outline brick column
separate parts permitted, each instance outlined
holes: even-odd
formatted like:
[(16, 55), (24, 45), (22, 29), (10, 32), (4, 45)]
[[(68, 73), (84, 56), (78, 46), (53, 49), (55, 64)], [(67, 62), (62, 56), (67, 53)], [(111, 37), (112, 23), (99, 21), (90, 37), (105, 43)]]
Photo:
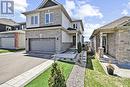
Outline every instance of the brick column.
[(103, 47), (99, 47), (98, 50), (98, 54), (99, 58), (103, 58), (104, 52), (104, 48)]
[(100, 33), (100, 47), (98, 47), (98, 54), (99, 58), (102, 58), (104, 54), (104, 48), (102, 47), (102, 43), (103, 39), (102, 41), (103, 33)]

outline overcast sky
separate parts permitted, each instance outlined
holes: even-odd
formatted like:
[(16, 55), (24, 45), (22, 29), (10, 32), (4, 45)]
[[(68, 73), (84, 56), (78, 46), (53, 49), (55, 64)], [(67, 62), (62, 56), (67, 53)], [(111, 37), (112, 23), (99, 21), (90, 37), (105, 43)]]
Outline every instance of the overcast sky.
[[(87, 39), (88, 41), (91, 34), (92, 34), (93, 30), (116, 19), (126, 15), (130, 15), (130, 0), (56, 0), (59, 2), (64, 5), (64, 6), (71, 17), (75, 19), (82, 19), (84, 24), (85, 32), (84, 34), (85, 38), (85, 42)], [(24, 15), (21, 14), (21, 12), (24, 12), (28, 10), (32, 10), (39, 6), (41, 4), (42, 0), (13, 0), (15, 3), (15, 15), (12, 17), (8, 17), (11, 18), (18, 22), (22, 22), (26, 19)]]

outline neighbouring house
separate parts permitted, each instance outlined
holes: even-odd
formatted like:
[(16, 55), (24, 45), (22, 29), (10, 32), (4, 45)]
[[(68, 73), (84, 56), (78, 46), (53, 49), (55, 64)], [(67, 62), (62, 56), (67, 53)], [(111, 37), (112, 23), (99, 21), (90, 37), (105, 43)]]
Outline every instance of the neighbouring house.
[(94, 52), (100, 56), (101, 57), (103, 57), (103, 54), (107, 54), (117, 59), (119, 63), (122, 62), (129, 62), (130, 60), (130, 16), (125, 16), (123, 17), (118, 19), (97, 29), (93, 32), (90, 38), (91, 42), (91, 47), (93, 51)]
[(7, 49), (21, 49), (25, 48), (25, 32), (21, 30), (27, 29), (26, 28), (26, 23), (17, 23), (11, 19), (4, 18), (0, 18), (0, 48)]
[(72, 20), (65, 9), (61, 4), (54, 0), (45, 0), (39, 7), (34, 10), (25, 12), (22, 14), (26, 15), (26, 21), (27, 29), (25, 30), (26, 32), (26, 50), (27, 52), (44, 53), (60, 53), (65, 51), (69, 48), (71, 47), (75, 47), (77, 50), (77, 46), (78, 42), (84, 43), (83, 42), (83, 35), (84, 29), (83, 25), (82, 20)]

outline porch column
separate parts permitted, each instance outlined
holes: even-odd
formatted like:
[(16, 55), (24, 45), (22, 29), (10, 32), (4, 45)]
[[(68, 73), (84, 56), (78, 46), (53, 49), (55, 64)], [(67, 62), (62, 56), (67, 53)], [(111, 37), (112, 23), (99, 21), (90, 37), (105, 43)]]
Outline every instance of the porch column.
[(100, 47), (102, 47), (102, 41), (103, 43), (102, 36), (103, 38), (103, 33), (100, 33)]
[(78, 33), (76, 31), (76, 49), (78, 49)]
[(104, 53), (104, 49), (102, 45), (103, 39), (103, 34), (104, 33), (100, 32), (100, 47), (98, 48), (98, 52), (99, 58), (103, 58)]

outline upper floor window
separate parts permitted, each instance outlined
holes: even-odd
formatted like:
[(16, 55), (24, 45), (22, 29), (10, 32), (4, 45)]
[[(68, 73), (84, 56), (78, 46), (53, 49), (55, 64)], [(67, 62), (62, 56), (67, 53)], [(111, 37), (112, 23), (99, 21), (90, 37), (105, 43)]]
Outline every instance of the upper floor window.
[(31, 25), (35, 25), (38, 24), (38, 16), (31, 16)]
[(19, 28), (16, 28), (16, 30), (19, 30)]
[(53, 12), (49, 13), (45, 13), (45, 24), (53, 23)]
[(73, 24), (73, 28), (76, 29), (77, 29), (77, 24)]
[(10, 26), (6, 26), (6, 30), (9, 31), (13, 30), (12, 29)]

